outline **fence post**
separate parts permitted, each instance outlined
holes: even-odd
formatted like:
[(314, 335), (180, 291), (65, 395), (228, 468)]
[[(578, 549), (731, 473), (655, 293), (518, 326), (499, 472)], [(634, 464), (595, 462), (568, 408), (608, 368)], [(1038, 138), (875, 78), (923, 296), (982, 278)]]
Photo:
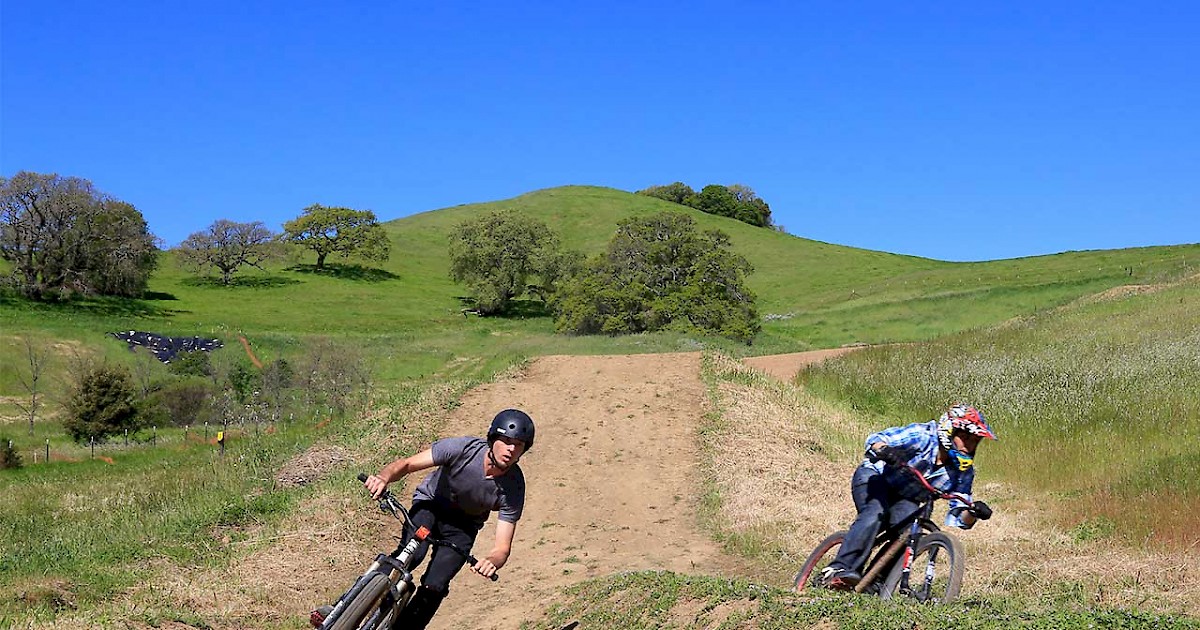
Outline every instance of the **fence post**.
[(93, 435), (90, 439), (91, 459), (94, 459), (95, 439)]
[(124, 446), (128, 448), (129, 442), (129, 432), (127, 428), (124, 431)]
[(156, 425), (151, 428), (153, 428), (152, 441), (152, 446), (156, 446), (157, 444), (157, 429)]
[(48, 437), (45, 442), (45, 463), (49, 463), (50, 459), (50, 441)]
[(188, 440), (190, 432), (190, 425), (185, 425), (185, 429), (184, 442), (186, 444)]
[(209, 425), (208, 421), (205, 421), (205, 435), (204, 439), (206, 443), (207, 442), (209, 438)]

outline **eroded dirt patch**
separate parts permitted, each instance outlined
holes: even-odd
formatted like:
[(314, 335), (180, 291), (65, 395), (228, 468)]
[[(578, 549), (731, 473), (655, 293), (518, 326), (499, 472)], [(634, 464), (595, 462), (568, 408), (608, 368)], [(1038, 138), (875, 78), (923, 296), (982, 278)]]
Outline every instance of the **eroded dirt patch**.
[(346, 450), (337, 446), (315, 446), (290, 460), (279, 470), (276, 476), (276, 482), (283, 487), (295, 487), (308, 485), (322, 478), (332, 471), (350, 462), (352, 458)]

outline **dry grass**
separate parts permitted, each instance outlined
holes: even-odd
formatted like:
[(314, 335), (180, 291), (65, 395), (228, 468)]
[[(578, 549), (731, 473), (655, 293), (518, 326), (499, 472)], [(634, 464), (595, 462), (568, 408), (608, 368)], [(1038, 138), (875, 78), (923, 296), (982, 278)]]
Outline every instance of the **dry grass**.
[[(771, 542), (801, 562), (817, 541), (830, 532), (847, 526), (855, 515), (849, 494), (849, 477), (860, 456), (861, 438), (879, 426), (867, 426), (846, 412), (810, 396), (796, 386), (763, 376), (727, 357), (712, 356), (706, 368), (715, 379), (715, 403), (722, 416), (718, 430), (706, 436), (721, 500), (721, 524), (732, 532), (771, 535)], [(1165, 553), (1119, 545), (1109, 539), (1087, 540), (1053, 525), (1045, 508), (1067, 501), (1050, 495), (1029, 495), (1026, 489), (989, 481), (983, 469), (974, 493), (996, 507), (995, 518), (968, 531), (952, 530), (966, 545), (969, 565), (963, 594), (968, 597), (1015, 595), (1043, 600), (1080, 602), (1153, 611), (1200, 615), (1200, 554)]]
[(467, 385), (461, 383), (414, 390), (396, 399), (378, 400), (361, 424), (368, 427), (363, 435), (343, 437), (356, 446), (327, 446), (311, 449), (288, 463), (278, 473), (279, 484), (307, 485), (311, 490), (289, 518), (275, 526), (257, 525), (234, 532), (213, 531), (214, 540), (230, 550), (228, 565), (185, 567), (161, 560), (151, 563), (156, 579), (85, 615), (67, 613), (37, 628), (91, 628), (107, 626), (103, 619), (112, 619), (112, 627), (138, 627), (139, 619), (157, 627), (189, 628), (175, 617), (195, 618), (199, 626), (221, 630), (254, 627), (307, 627), (307, 613), (317, 605), (330, 602), (355, 579), (378, 552), (390, 551), (391, 537), (398, 532), (395, 520), (379, 512), (352, 484), (323, 480), (352, 461), (366, 467), (425, 445), (448, 408)]
[(853, 507), (849, 500), (849, 476), (857, 451), (840, 432), (856, 425), (844, 413), (800, 392), (796, 387), (765, 376), (721, 355), (712, 355), (711, 370), (719, 375), (736, 375), (736, 379), (717, 382), (715, 405), (721, 412), (723, 430), (707, 435), (715, 481), (722, 497), (721, 520), (733, 532), (776, 531), (774, 542), (801, 560), (816, 541), (842, 527), (853, 517)]

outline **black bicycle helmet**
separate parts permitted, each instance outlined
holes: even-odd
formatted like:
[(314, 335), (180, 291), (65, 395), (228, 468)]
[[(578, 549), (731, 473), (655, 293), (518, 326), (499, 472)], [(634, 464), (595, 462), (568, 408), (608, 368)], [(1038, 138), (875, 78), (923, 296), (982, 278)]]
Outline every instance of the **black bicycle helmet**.
[(501, 435), (524, 442), (526, 452), (533, 447), (535, 435), (535, 427), (532, 418), (526, 413), (516, 409), (505, 409), (497, 414), (491, 424), (487, 434), (489, 444)]

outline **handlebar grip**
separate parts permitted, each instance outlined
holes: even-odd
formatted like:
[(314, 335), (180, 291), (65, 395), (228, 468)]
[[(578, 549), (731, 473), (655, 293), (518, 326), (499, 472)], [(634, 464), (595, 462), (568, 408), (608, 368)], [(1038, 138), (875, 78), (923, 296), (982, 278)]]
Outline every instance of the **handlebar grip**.
[[(467, 562), (472, 566), (479, 563), (478, 559), (471, 555), (467, 555), (466, 558)], [(490, 580), (494, 582), (499, 579), (499, 573), (495, 573), (490, 576), (488, 576)], [(463, 553), (460, 550), (459, 553)], [(457, 548), (454, 549), (457, 551)]]

